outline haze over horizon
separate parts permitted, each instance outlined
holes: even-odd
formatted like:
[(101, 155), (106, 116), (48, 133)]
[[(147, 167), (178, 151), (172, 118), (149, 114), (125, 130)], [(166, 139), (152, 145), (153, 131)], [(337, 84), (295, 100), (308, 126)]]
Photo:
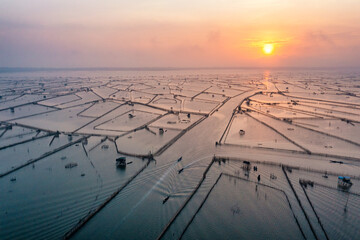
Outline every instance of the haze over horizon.
[(108, 0), (100, 2), (93, 0), (65, 1), (55, 0), (51, 1), (35, 0), (14, 1), (4, 0), (0, 12), (0, 67), (138, 67), (175, 67), (179, 68), (196, 67), (352, 67), (358, 67), (360, 62), (360, 2), (353, 0), (310, 1), (250, 0), (241, 1), (227, 0), (219, 2), (214, 0), (184, 1), (175, 0), (170, 2), (162, 0), (151, 1), (137, 0), (132, 2)]

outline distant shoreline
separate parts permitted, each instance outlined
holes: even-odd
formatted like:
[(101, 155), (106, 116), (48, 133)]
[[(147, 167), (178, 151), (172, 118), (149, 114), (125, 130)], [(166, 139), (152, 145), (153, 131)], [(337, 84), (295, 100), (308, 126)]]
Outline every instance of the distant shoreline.
[(201, 67), (195, 68), (187, 67), (180, 68), (174, 67), (91, 67), (69, 68), (58, 68), (28, 67), (0, 67), (0, 73), (25, 72), (42, 72), (65, 71), (174, 71), (197, 70), (360, 70), (360, 67)]

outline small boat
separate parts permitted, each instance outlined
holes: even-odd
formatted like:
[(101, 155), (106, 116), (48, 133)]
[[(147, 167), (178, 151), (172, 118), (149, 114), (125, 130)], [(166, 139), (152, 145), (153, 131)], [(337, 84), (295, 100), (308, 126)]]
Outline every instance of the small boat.
[(343, 164), (345, 162), (341, 161), (337, 161), (331, 160), (330, 163), (334, 163)]
[(101, 146), (101, 149), (108, 149), (109, 147), (110, 146), (105, 144)]
[(241, 136), (245, 135), (245, 131), (241, 129), (239, 132), (240, 136)]
[(77, 166), (79, 164), (75, 163), (68, 163), (70, 164), (66, 164), (65, 167), (66, 168), (72, 168)]
[(126, 157), (120, 157), (116, 159), (116, 166), (121, 168), (125, 168), (126, 166)]
[(184, 169), (185, 168), (180, 168), (182, 169), (178, 170), (178, 174), (180, 174)]
[(342, 188), (343, 189), (349, 189), (352, 185), (353, 183), (351, 182), (351, 178), (347, 176), (339, 176), (338, 179), (338, 187)]
[(182, 119), (181, 121), (180, 119), (180, 123), (186, 124), (191, 122), (189, 121), (191, 120), (186, 119)]
[(167, 196), (164, 200), (163, 198), (163, 204), (165, 204), (168, 200), (170, 197), (171, 196)]
[(181, 157), (176, 161), (179, 162), (182, 160), (182, 157)]
[(301, 185), (305, 187), (306, 188), (309, 184), (309, 186), (314, 187), (314, 182), (310, 180), (303, 179), (299, 179), (300, 186)]

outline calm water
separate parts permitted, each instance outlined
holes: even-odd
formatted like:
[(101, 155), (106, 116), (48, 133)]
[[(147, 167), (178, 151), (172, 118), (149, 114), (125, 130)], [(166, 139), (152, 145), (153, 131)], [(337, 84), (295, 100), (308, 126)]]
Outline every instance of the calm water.
[[(106, 71), (60, 71), (0, 73), (0, 135), (0, 169), (2, 175), (33, 160), (37, 161), (0, 178), (0, 239), (60, 239), (91, 211), (95, 209), (146, 165), (146, 168), (74, 235), (73, 239), (156, 239), (181, 208), (178, 216), (164, 234), (163, 239), (290, 239), (313, 238), (325, 239), (325, 233), (331, 238), (353, 239), (360, 235), (357, 225), (360, 217), (356, 194), (360, 192), (358, 179), (354, 178), (350, 193), (337, 190), (337, 172), (358, 176), (359, 168), (358, 160), (359, 126), (360, 117), (357, 98), (360, 75), (353, 71), (305, 70), (282, 70), (270, 71), (255, 69), (248, 70)], [(311, 111), (304, 106), (298, 110), (296, 105), (289, 108), (290, 97), (269, 93), (280, 90), (301, 98), (300, 103), (310, 105)], [(251, 97), (252, 103), (246, 107), (254, 109), (248, 115), (239, 112), (232, 116), (234, 110), (246, 97)], [(316, 186), (307, 190), (310, 202), (299, 184), (299, 178), (306, 178), (328, 187)], [(213, 163), (202, 182), (203, 174), (215, 155), (233, 158), (229, 161)], [(288, 181), (279, 163), (305, 168), (301, 170), (288, 171)], [(127, 169), (116, 168), (116, 157), (127, 156)], [(277, 119), (290, 117), (301, 126), (289, 126)], [(342, 112), (340, 116), (353, 120), (350, 125), (341, 121), (337, 111)], [(153, 161), (141, 158), (150, 152), (155, 155)], [(183, 205), (200, 183), (199, 188), (185, 207)], [(278, 102), (277, 108), (262, 104), (271, 101)], [(343, 210), (348, 194), (350, 194), (347, 213)], [(251, 162), (250, 172), (246, 170), (243, 160)], [(328, 178), (322, 178), (325, 171), (336, 173)], [(272, 117), (254, 113), (255, 110), (263, 111)], [(344, 164), (331, 164), (330, 160), (341, 160)], [(239, 129), (245, 129), (246, 134), (241, 139)], [(74, 143), (85, 136), (89, 138), (85, 142)], [(64, 166), (74, 162), (76, 167), (69, 169)], [(335, 119), (331, 126), (324, 119)], [(59, 137), (54, 137), (54, 131), (60, 131)], [(266, 94), (252, 96), (260, 91)], [(314, 154), (307, 155), (304, 148)], [(316, 214), (324, 227), (324, 233)], [(330, 101), (324, 103), (315, 99)], [(345, 134), (337, 134), (337, 129)]]

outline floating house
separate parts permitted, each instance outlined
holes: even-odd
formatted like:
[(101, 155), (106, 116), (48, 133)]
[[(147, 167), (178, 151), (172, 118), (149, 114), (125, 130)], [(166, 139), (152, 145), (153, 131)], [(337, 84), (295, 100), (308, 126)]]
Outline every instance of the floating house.
[(339, 176), (338, 179), (338, 187), (344, 189), (349, 189), (352, 185), (353, 183), (351, 182), (351, 178), (347, 176)]
[(126, 166), (126, 157), (120, 157), (116, 159), (116, 166), (120, 168), (125, 168)]

